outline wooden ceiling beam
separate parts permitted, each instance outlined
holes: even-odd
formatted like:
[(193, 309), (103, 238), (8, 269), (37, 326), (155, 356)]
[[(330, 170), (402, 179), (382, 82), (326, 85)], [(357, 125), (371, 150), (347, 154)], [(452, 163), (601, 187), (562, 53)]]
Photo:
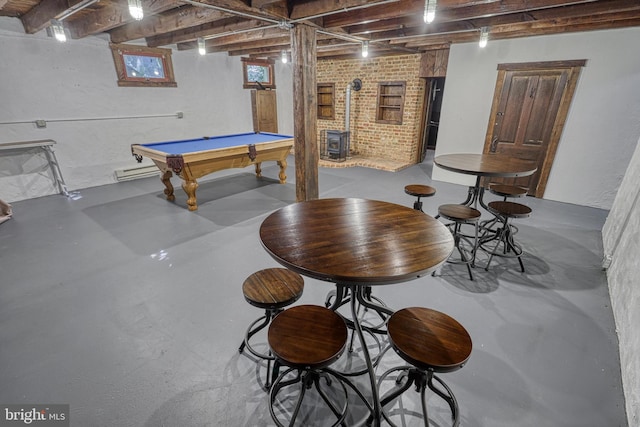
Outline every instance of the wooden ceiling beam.
[[(255, 47), (259, 54), (262, 48), (266, 48), (271, 45), (277, 45), (280, 52), (283, 49), (290, 50), (290, 35), (286, 35), (282, 36), (283, 32), (280, 30), (280, 37), (272, 37), (258, 38), (252, 37), (238, 42), (234, 44), (229, 44), (222, 40), (222, 44), (216, 41), (220, 39), (205, 40), (206, 49), (208, 53), (230, 51), (248, 51)], [(321, 46), (341, 43), (342, 45), (350, 43), (343, 40), (340, 40), (324, 34), (317, 34), (316, 39), (317, 45)], [(181, 42), (177, 44), (178, 50), (187, 50), (197, 48), (197, 43), (193, 41)], [(273, 35), (279, 35), (275, 31)]]
[(244, 0), (197, 0), (198, 2), (215, 6), (250, 14), (260, 13), (259, 9), (253, 7)]
[(259, 10), (272, 16), (276, 16), (288, 21), (290, 12), (289, 3), (287, 0), (251, 0), (251, 7)]
[[(390, 1), (388, 0), (343, 0), (339, 1), (333, 0), (314, 0), (316, 1), (298, 2), (294, 2), (291, 14), (291, 19), (294, 20), (303, 19), (312, 16), (320, 15), (333, 12), (346, 11), (355, 8), (359, 8), (384, 1)], [(363, 11), (377, 6), (371, 6), (359, 10)], [(398, 4), (403, 3), (403, 1), (398, 0), (392, 4)], [(423, 6), (424, 4), (424, 0), (422, 0)]]
[(408, 16), (415, 16), (417, 13), (421, 18), (425, 2), (424, 0), (404, 0), (400, 2), (373, 6), (366, 9), (362, 9), (346, 12), (330, 15), (323, 18), (324, 28), (334, 28), (352, 25), (357, 25), (395, 17)]
[(215, 38), (207, 40), (207, 45), (217, 46), (234, 45), (238, 43), (260, 43), (261, 40), (270, 39), (274, 39), (278, 40), (282, 37), (288, 37), (289, 33), (288, 30), (283, 30), (279, 28), (274, 28), (260, 29), (258, 28), (254, 31), (246, 32), (239, 34), (234, 34)]
[(263, 17), (267, 19), (279, 21), (283, 19), (279, 12), (279, 8), (274, 4), (265, 6), (261, 8), (252, 7), (251, 1), (235, 0), (197, 0), (199, 3), (208, 4), (215, 7), (219, 7), (230, 10), (235, 11), (255, 17)]
[(242, 56), (265, 57), (280, 57), (282, 51), (290, 51), (290, 43), (285, 45), (277, 46), (277, 45), (266, 47), (254, 49), (249, 48), (245, 49), (237, 50), (227, 50), (229, 56)]
[(151, 47), (164, 46), (172, 44), (190, 41), (202, 37), (218, 36), (223, 34), (251, 30), (272, 25), (262, 21), (253, 20), (249, 20), (237, 17), (233, 17), (196, 26), (162, 34), (155, 36), (146, 38), (147, 45)]
[[(439, 10), (433, 25), (449, 22), (491, 17), (519, 13), (528, 13), (532, 9), (540, 9), (545, 10), (549, 9), (553, 13), (557, 13), (563, 9), (554, 9), (555, 7), (579, 4), (583, 7), (595, 0), (576, 0), (572, 2), (568, 2), (568, 0), (538, 0), (531, 2), (523, 2), (520, 0), (506, 0), (498, 4), (492, 3), (460, 8)], [(351, 34), (360, 34), (358, 33), (385, 31), (396, 29), (400, 29), (408, 27), (427, 26), (424, 22), (421, 14), (414, 14), (412, 15), (380, 20), (364, 24), (344, 26), (344, 29)], [(628, 3), (635, 2), (635, 0), (623, 0)]]
[(50, 25), (50, 20), (63, 15), (67, 11), (72, 7), (81, 2), (81, 0), (76, 1), (60, 0), (51, 0), (49, 1), (43, 1), (35, 6), (21, 17), (21, 21), (27, 34), (33, 34), (44, 29)]
[(110, 31), (110, 35), (112, 43), (122, 43), (130, 40), (134, 40), (147, 37), (151, 37), (155, 34), (161, 34), (173, 32), (187, 28), (194, 27), (226, 18), (231, 17), (230, 14), (212, 9), (208, 9), (190, 6), (186, 5), (161, 14), (157, 14), (140, 21), (131, 22)]
[(258, 9), (275, 4), (279, 4), (286, 3), (286, 0), (251, 0), (251, 7), (254, 8)]
[(278, 50), (282, 50), (284, 45), (288, 50), (290, 43), (290, 36), (288, 35), (281, 37), (265, 38), (267, 39), (262, 38), (243, 42), (227, 44), (222, 43), (220, 44), (216, 43), (216, 39), (210, 40), (206, 40), (207, 47), (220, 47), (228, 51), (237, 50), (264, 49), (273, 46), (278, 46)]
[[(461, 2), (439, 1), (436, 14), (436, 22), (456, 21), (481, 17), (488, 17), (532, 10), (589, 3), (597, 0), (502, 0), (487, 2)], [(424, 0), (407, 0), (393, 8), (394, 4), (377, 6), (360, 11), (347, 12), (329, 16), (324, 18), (324, 25), (328, 28), (370, 24), (375, 26), (374, 22), (386, 20), (390, 18), (406, 17), (416, 25), (420, 23), (424, 25), (422, 19), (424, 8)]]
[(604, 2), (592, 3), (563, 7), (562, 16), (557, 12), (550, 9), (539, 10), (526, 13), (517, 13), (462, 21), (458, 21), (411, 27), (406, 27), (396, 30), (372, 33), (372, 39), (388, 40), (423, 35), (430, 35), (478, 30), (482, 27), (487, 26), (493, 28), (506, 25), (550, 21), (555, 22), (559, 19), (576, 19), (597, 20), (600, 15), (610, 16), (614, 13), (629, 14), (637, 13), (640, 9), (640, 3), (636, 0), (615, 0)]
[(380, 57), (394, 56), (401, 55), (406, 55), (407, 53), (400, 52), (396, 51), (386, 51), (382, 50), (373, 52), (370, 52), (367, 58), (362, 58), (360, 49), (356, 49), (354, 50), (330, 51), (317, 53), (318, 60), (352, 60), (357, 59), (361, 60), (363, 64), (373, 59)]
[(625, 28), (633, 26), (640, 26), (640, 18), (631, 18), (610, 22), (605, 21), (597, 23), (567, 25), (566, 27), (551, 26), (540, 28), (531, 29), (530, 32), (517, 30), (507, 31), (501, 31), (490, 36), (489, 43), (493, 40), (502, 40), (526, 37), (550, 35), (562, 33), (568, 33), (583, 32), (601, 30), (606, 30), (620, 28)]
[[(499, 25), (490, 27), (489, 41), (495, 40), (555, 34), (567, 32), (574, 32), (620, 28), (640, 25), (640, 13), (630, 17), (629, 13), (613, 13), (595, 16), (559, 19), (551, 19), (544, 21), (536, 21)], [(393, 40), (391, 44), (402, 43), (407, 47), (420, 47), (445, 41), (453, 43), (464, 43), (479, 40), (479, 30), (471, 30), (464, 32), (432, 35)]]
[(491, 27), (490, 34), (499, 37), (503, 34), (508, 34), (516, 32), (520, 32), (522, 37), (538, 35), (551, 34), (568, 31), (571, 27), (574, 29), (570, 32), (583, 31), (589, 26), (597, 30), (601, 29), (618, 28), (634, 22), (640, 22), (640, 13), (636, 13), (633, 17), (629, 13), (620, 12), (604, 14), (593, 16), (587, 16), (567, 18), (555, 18), (544, 21), (536, 21), (518, 24), (501, 25), (496, 27)]
[[(75, 39), (104, 32), (125, 24), (134, 20), (129, 13), (127, 3), (111, 1), (112, 2), (99, 2), (95, 5), (100, 7), (90, 14), (84, 14), (76, 19), (76, 15), (69, 19), (69, 22), (65, 21), (71, 35)], [(156, 1), (144, 3), (144, 12), (147, 17), (157, 13), (160, 13), (176, 7), (175, 1), (169, 0), (156, 0)]]

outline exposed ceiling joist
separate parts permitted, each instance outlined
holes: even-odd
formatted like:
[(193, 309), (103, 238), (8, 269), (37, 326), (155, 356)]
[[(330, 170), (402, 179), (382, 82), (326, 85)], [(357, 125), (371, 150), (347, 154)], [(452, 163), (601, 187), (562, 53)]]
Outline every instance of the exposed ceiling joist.
[(0, 15), (20, 17), (26, 33), (33, 34), (49, 26), (51, 19), (64, 17), (64, 25), (72, 39), (107, 33), (115, 44), (144, 40), (149, 47), (176, 47), (181, 50), (197, 48), (196, 39), (205, 38), (207, 52), (226, 52), (230, 55), (247, 55), (255, 57), (277, 57), (280, 51), (290, 49), (288, 28), (294, 25), (309, 25), (317, 29), (317, 58), (355, 57), (360, 54), (361, 41), (369, 40), (371, 56), (392, 55), (426, 51), (440, 46), (477, 41), (480, 27), (490, 27), (490, 39), (496, 40), (580, 31), (621, 28), (640, 25), (640, 0), (438, 0), (435, 22), (427, 24), (422, 20), (425, 0), (143, 0), (144, 20), (136, 21), (129, 15), (127, 2), (123, 0), (73, 0), (0, 0)]

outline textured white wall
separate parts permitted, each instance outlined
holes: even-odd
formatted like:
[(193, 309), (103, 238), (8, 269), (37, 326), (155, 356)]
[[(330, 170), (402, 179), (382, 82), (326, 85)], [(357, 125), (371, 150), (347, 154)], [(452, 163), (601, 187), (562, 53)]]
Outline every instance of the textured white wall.
[[(509, 63), (580, 59), (588, 59), (582, 71), (549, 178), (544, 198), (576, 204), (606, 209), (610, 208), (640, 133), (640, 27), (626, 29), (575, 33), (510, 40), (490, 41), (486, 48), (481, 49), (474, 43), (452, 45), (450, 54), (436, 151), (436, 155), (457, 152), (482, 152), (496, 80), (498, 63)], [(433, 179), (471, 185), (474, 179), (434, 167)]]
[(622, 375), (629, 426), (640, 426), (640, 356), (640, 332), (637, 327), (640, 323), (640, 286), (638, 286), (638, 273), (640, 269), (640, 139), (637, 146), (603, 229), (603, 244), (605, 256), (611, 260), (611, 264), (607, 271), (607, 277), (610, 289), (611, 301), (619, 338)]
[[(59, 43), (42, 32), (36, 35), (25, 35), (19, 19), (0, 17), (0, 122), (89, 118), (184, 113), (184, 118), (153, 118), (118, 120), (48, 122), (45, 129), (37, 129), (34, 123), (18, 124), (0, 124), (0, 143), (31, 140), (50, 139), (57, 141), (55, 149), (69, 191), (116, 182), (113, 170), (136, 166), (130, 151), (130, 144), (172, 140), (212, 135), (253, 131), (250, 92), (243, 87), (241, 59), (221, 54), (197, 55), (196, 51), (173, 51), (172, 56), (178, 88), (122, 88), (117, 86), (116, 72), (107, 40), (99, 36)], [(24, 162), (32, 164), (38, 159), (29, 160), (27, 156), (8, 157), (0, 151), (0, 198), (10, 202), (58, 192), (43, 172), (34, 167), (18, 167)], [(279, 110), (279, 129), (281, 133), (292, 133), (292, 87), (289, 67), (278, 63), (276, 70)]]

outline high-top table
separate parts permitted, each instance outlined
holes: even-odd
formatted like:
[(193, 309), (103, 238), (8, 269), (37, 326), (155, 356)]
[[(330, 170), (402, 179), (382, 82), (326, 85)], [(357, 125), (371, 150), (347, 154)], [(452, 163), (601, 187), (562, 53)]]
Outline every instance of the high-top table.
[[(278, 210), (268, 216), (261, 225), (259, 234), (263, 247), (280, 264), (302, 275), (343, 286), (351, 293), (350, 306), (354, 327), (361, 344), (371, 384), (373, 418), (375, 425), (379, 425), (381, 417), (380, 406), (374, 368), (364, 339), (362, 327), (358, 318), (357, 307), (361, 305), (384, 311), (385, 307), (373, 306), (364, 291), (371, 286), (405, 282), (430, 273), (446, 261), (453, 250), (453, 237), (446, 227), (439, 221), (419, 211), (403, 206), (386, 202), (354, 198), (334, 198), (314, 200), (293, 204)], [(393, 310), (386, 308), (389, 315)]]
[(531, 161), (527, 161), (498, 154), (481, 154), (460, 153), (456, 154), (451, 154), (441, 155), (434, 158), (434, 164), (446, 170), (476, 176), (476, 182), (474, 187), (470, 187), (467, 199), (461, 204), (470, 205), (477, 209), (478, 200), (485, 209), (486, 207), (482, 202), (482, 194), (484, 189), (480, 186), (482, 177), (522, 177), (531, 175), (536, 172), (537, 168), (536, 164)]

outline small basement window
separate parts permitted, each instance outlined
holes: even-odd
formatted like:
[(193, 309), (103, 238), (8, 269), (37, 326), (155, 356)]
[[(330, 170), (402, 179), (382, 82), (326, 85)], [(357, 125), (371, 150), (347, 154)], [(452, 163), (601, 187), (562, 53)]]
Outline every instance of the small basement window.
[(274, 65), (274, 60), (265, 60), (249, 58), (241, 58), (243, 67), (243, 88), (248, 89), (263, 89), (267, 88), (272, 89), (276, 88), (275, 82)]
[(380, 82), (378, 88), (378, 95), (376, 115), (376, 122), (379, 123), (401, 125), (403, 120), (403, 115), (404, 101), (406, 82), (402, 81), (397, 81), (395, 82)]
[(142, 46), (119, 44), (110, 44), (118, 78), (118, 86), (133, 87), (177, 87), (174, 75), (171, 57), (171, 49), (153, 48)]

